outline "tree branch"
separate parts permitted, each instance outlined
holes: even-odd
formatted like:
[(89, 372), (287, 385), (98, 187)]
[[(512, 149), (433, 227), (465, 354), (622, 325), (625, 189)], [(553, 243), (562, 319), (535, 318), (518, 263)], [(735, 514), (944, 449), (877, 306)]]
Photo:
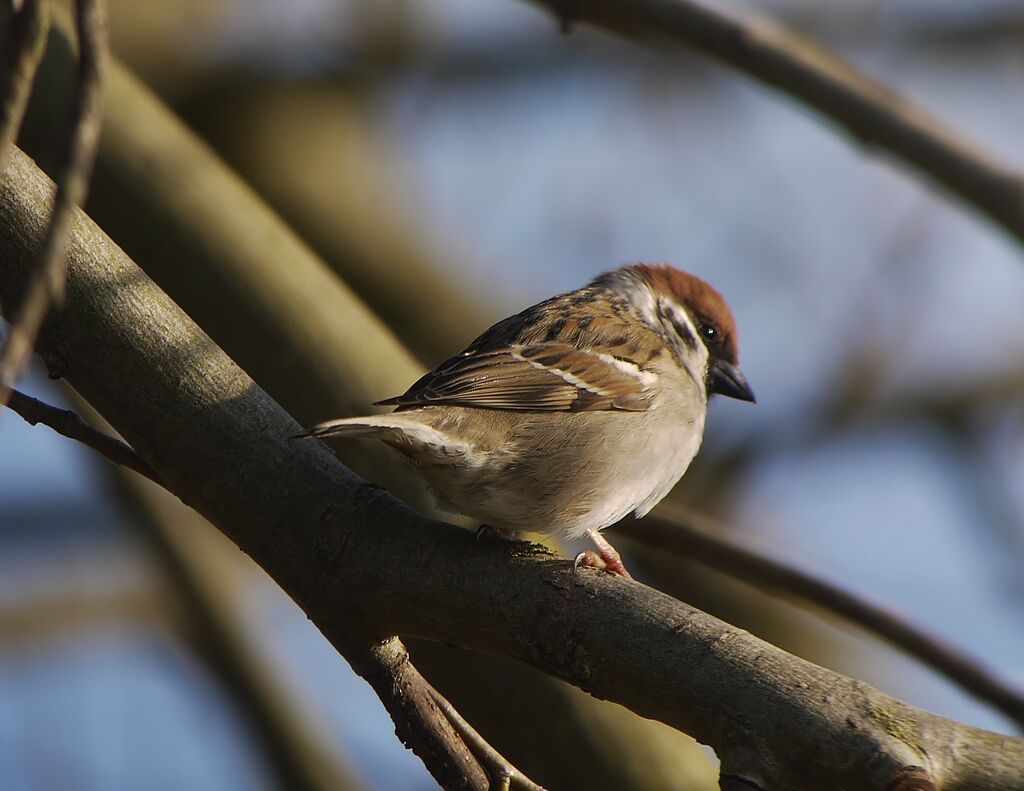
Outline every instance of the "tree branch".
[(10, 329), (0, 353), (0, 407), (7, 402), (10, 390), (27, 365), (35, 338), (51, 304), (61, 304), (64, 291), (64, 251), (73, 209), (84, 202), (98, 142), (102, 118), (100, 99), (101, 80), (106, 50), (106, 21), (102, 0), (76, 0), (76, 24), (79, 46), (78, 70), (74, 106), (65, 154), (56, 178), (57, 190), (46, 236), (38, 257), (35, 274), (27, 286), (17, 309), (10, 318)]
[(433, 688), (431, 688), (431, 696), (437, 706), (457, 730), (464, 741), (476, 757), (488, 768), (492, 783), (492, 788), (508, 791), (508, 789), (520, 789), (524, 791), (544, 791), (543, 787), (539, 786), (524, 775), (486, 741), (459, 713), (452, 704)]
[(860, 72), (824, 48), (769, 20), (728, 10), (721, 5), (686, 0), (530, 0), (551, 10), (566, 26), (580, 19), (620, 36), (658, 44), (685, 45), (744, 72), (760, 82), (791, 95), (850, 133), (859, 142), (886, 150), (996, 223), (1017, 240), (1024, 241), (1024, 178), (988, 156), (936, 118)]
[(8, 406), (31, 425), (44, 424), (61, 435), (81, 443), (93, 449), (113, 464), (123, 466), (136, 472), (159, 485), (164, 486), (163, 482), (153, 468), (128, 445), (122, 441), (104, 433), (86, 423), (78, 414), (71, 410), (60, 409), (12, 389), (10, 395)]
[[(598, 572), (579, 571), (530, 545), (478, 544), (466, 531), (426, 520), (346, 471), (322, 445), (287, 440), (300, 429), (82, 214), (77, 214), (69, 248), (68, 295), (64, 309), (44, 328), (39, 345), (42, 355), (63, 363), (69, 381), (162, 476), (171, 488), (239, 544), (282, 586), (347, 657), (353, 635), (372, 635), (390, 647), (391, 635), (404, 634), (514, 657), (646, 716), (662, 720), (715, 747), (725, 773), (776, 789), (880, 788), (903, 766), (923, 766), (942, 789), (1024, 790), (1024, 741), (979, 730), (912, 708), (865, 685), (799, 659), (649, 588)], [(20, 151), (13, 157), (0, 206), (0, 304), (7, 305), (29, 277), (52, 187)]]
[[(188, 121), (275, 209), (288, 223), (422, 361), (435, 360), (464, 345), (475, 330), (489, 325), (500, 310), (494, 299), (473, 289), (468, 279), (450, 275), (461, 270), (457, 250), (443, 249), (423, 227), (410, 203), (407, 186), (381, 129), (375, 128), (371, 109), (348, 97), (342, 87), (314, 80), (254, 86), (248, 77), (244, 86), (223, 84), (205, 95), (199, 110), (185, 113)], [(344, 178), (323, 178), (324, 173), (344, 174)]]
[(394, 722), (396, 735), (402, 743), (416, 753), (441, 787), (445, 789), (472, 789), (482, 791), (490, 787), (489, 778), (451, 722), (438, 707), (432, 696), (433, 689), (413, 665), (403, 643), (395, 636), (367, 648), (361, 637), (356, 644), (342, 634), (351, 628), (340, 618), (328, 627), (321, 630), (349, 662), (355, 671), (370, 684)]
[(1024, 728), (1024, 693), (1007, 679), (1000, 678), (994, 671), (956, 646), (927, 631), (882, 605), (778, 559), (726, 537), (726, 528), (705, 517), (663, 506), (643, 519), (620, 522), (613, 530), (651, 548), (663, 550), (712, 568), (726, 575), (759, 588), (794, 597), (800, 602), (813, 605), (844, 618), (897, 647), (944, 675), (972, 694), (996, 707)]
[[(612, 530), (651, 548), (662, 550), (713, 568), (724, 574), (759, 588), (795, 597), (800, 602), (816, 606), (846, 619), (913, 656), (1024, 726), (1024, 696), (1019, 689), (955, 645), (932, 634), (882, 605), (803, 570), (726, 537), (726, 528), (706, 517), (664, 505), (642, 520), (620, 522)], [(76, 412), (57, 408), (13, 390), (9, 407), (31, 424), (43, 423), (64, 436), (91, 447), (114, 464), (124, 466), (163, 486), (156, 472), (129, 445), (90, 426)], [(493, 762), (499, 754), (488, 747), (487, 759)], [(452, 720), (465, 741), (466, 735), (457, 722)]]
[[(956, 646), (932, 634), (882, 605), (803, 570), (726, 537), (726, 528), (706, 517), (663, 505), (643, 520), (619, 522), (612, 530), (653, 549), (663, 550), (715, 569), (724, 574), (759, 588), (794, 597), (800, 602), (816, 606), (846, 619), (913, 656), (1024, 726), (1024, 694), (1013, 684)], [(13, 390), (9, 406), (31, 424), (43, 423), (62, 435), (91, 447), (110, 461), (139, 473), (157, 484), (163, 485), (155, 471), (126, 444), (90, 426), (76, 412), (57, 408)]]

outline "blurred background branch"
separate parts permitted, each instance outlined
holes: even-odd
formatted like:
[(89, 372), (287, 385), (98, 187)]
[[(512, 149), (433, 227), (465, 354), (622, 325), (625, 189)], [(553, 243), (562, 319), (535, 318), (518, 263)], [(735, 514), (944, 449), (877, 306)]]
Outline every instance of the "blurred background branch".
[[(101, 115), (100, 97), (103, 65), (106, 58), (107, 34), (103, 0), (75, 0), (75, 19), (79, 51), (69, 125), (56, 133), (63, 139), (59, 161), (53, 175), (56, 186), (56, 194), (44, 244), (39, 253), (36, 274), (21, 296), (16, 309), (8, 312), (10, 319), (8, 332), (0, 349), (0, 406), (6, 405), (11, 389), (28, 364), (35, 339), (51, 305), (60, 306), (64, 292), (64, 250), (71, 211), (84, 203), (99, 138)], [(24, 102), (17, 95), (22, 89), (19, 84), (29, 79), (32, 64), (28, 63), (28, 74), (18, 74), (25, 66), (24, 60), (15, 65), (12, 91), (17, 106)], [(16, 106), (9, 121), (15, 123), (22, 107)], [(0, 163), (5, 153), (0, 149)]]
[(687, 0), (594, 0), (583, 4), (565, 0), (532, 0), (550, 9), (567, 29), (580, 20), (594, 24), (617, 34), (656, 44), (682, 44), (739, 69), (758, 81), (787, 93), (843, 128), (861, 144), (877, 147), (893, 154), (988, 218), (1020, 242), (1024, 242), (1024, 178), (985, 153), (939, 120), (879, 83), (874, 82), (824, 48), (767, 19)]
[(245, 595), (246, 577), (253, 569), (244, 567), (244, 556), (226, 538), (168, 492), (112, 466), (107, 471), (112, 486), (134, 512), (132, 523), (166, 579), (176, 600), (178, 620), (193, 646), (232, 692), (248, 724), (257, 736), (263, 753), (275, 769), (280, 787), (320, 791), (354, 789), (362, 786), (320, 733), (323, 726), (295, 705), (294, 698), (281, 685), (276, 672), (248, 634), (243, 610), (238, 599)]
[(34, 74), (43, 51), (49, 22), (48, 5), (44, 0), (24, 0), (19, 8), (9, 2), (0, 6), (0, 39), (3, 43), (0, 58), (0, 167), (5, 173), (10, 149), (16, 138), (30, 96)]
[(360, 297), (424, 364), (447, 351), (465, 346), (475, 331), (500, 318), (500, 308), (488, 295), (473, 291), (468, 282), (449, 276), (453, 260), (466, 254), (446, 248), (419, 222), (388, 149), (378, 138), (381, 132), (369, 123), (358, 93), (351, 95), (329, 81), (296, 80), (276, 82), (215, 82), (190, 100), (186, 109), (190, 125), (198, 131)]

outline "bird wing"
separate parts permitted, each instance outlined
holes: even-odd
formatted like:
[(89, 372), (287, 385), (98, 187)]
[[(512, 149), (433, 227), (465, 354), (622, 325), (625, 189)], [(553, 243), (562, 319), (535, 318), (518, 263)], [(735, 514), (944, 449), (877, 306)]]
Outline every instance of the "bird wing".
[(470, 348), (443, 363), (418, 381), (404, 394), (377, 403), (384, 405), (395, 405), (399, 409), (441, 404), (515, 411), (581, 411), (614, 410), (644, 411), (650, 408), (657, 375), (642, 368), (638, 362), (616, 352), (582, 348), (565, 342), (506, 345), (488, 348)]

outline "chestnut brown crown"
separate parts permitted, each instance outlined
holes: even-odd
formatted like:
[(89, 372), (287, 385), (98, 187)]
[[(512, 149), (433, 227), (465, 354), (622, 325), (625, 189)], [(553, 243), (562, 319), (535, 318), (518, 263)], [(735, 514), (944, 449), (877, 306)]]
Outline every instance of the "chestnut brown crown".
[[(732, 312), (722, 295), (707, 282), (696, 276), (665, 264), (645, 264), (639, 263), (626, 266), (598, 277), (591, 285), (599, 287), (621, 288), (631, 283), (641, 282), (650, 293), (658, 298), (658, 311), (681, 338), (684, 344), (697, 344), (689, 327), (683, 325), (673, 311), (680, 308), (685, 312), (708, 352), (708, 364), (706, 382), (708, 394), (716, 393), (741, 400), (754, 402), (756, 397), (738, 366), (738, 333)], [(668, 302), (668, 307), (662, 304), (663, 299)]]
[(718, 291), (703, 279), (665, 264), (634, 264), (629, 267), (643, 277), (655, 291), (670, 295), (691, 314), (700, 328), (712, 331), (712, 338), (702, 332), (704, 343), (717, 344), (717, 349), (710, 349), (726, 362), (734, 366), (738, 364), (738, 335), (735, 319), (729, 305)]

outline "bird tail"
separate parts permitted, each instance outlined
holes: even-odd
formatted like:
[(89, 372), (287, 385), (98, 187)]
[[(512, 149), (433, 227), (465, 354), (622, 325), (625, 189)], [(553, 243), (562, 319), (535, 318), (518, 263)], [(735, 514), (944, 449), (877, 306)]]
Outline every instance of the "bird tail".
[(335, 419), (319, 423), (312, 427), (305, 433), (296, 435), (297, 438), (320, 438), (332, 436), (347, 437), (381, 437), (381, 435), (401, 428), (391, 415), (367, 416)]
[(318, 438), (333, 437), (345, 438), (368, 437), (379, 440), (403, 452), (412, 452), (427, 447), (444, 448), (450, 453), (470, 451), (466, 445), (424, 423), (413, 414), (399, 413), (393, 413), (382, 415), (335, 419), (318, 424), (304, 434), (297, 436)]

